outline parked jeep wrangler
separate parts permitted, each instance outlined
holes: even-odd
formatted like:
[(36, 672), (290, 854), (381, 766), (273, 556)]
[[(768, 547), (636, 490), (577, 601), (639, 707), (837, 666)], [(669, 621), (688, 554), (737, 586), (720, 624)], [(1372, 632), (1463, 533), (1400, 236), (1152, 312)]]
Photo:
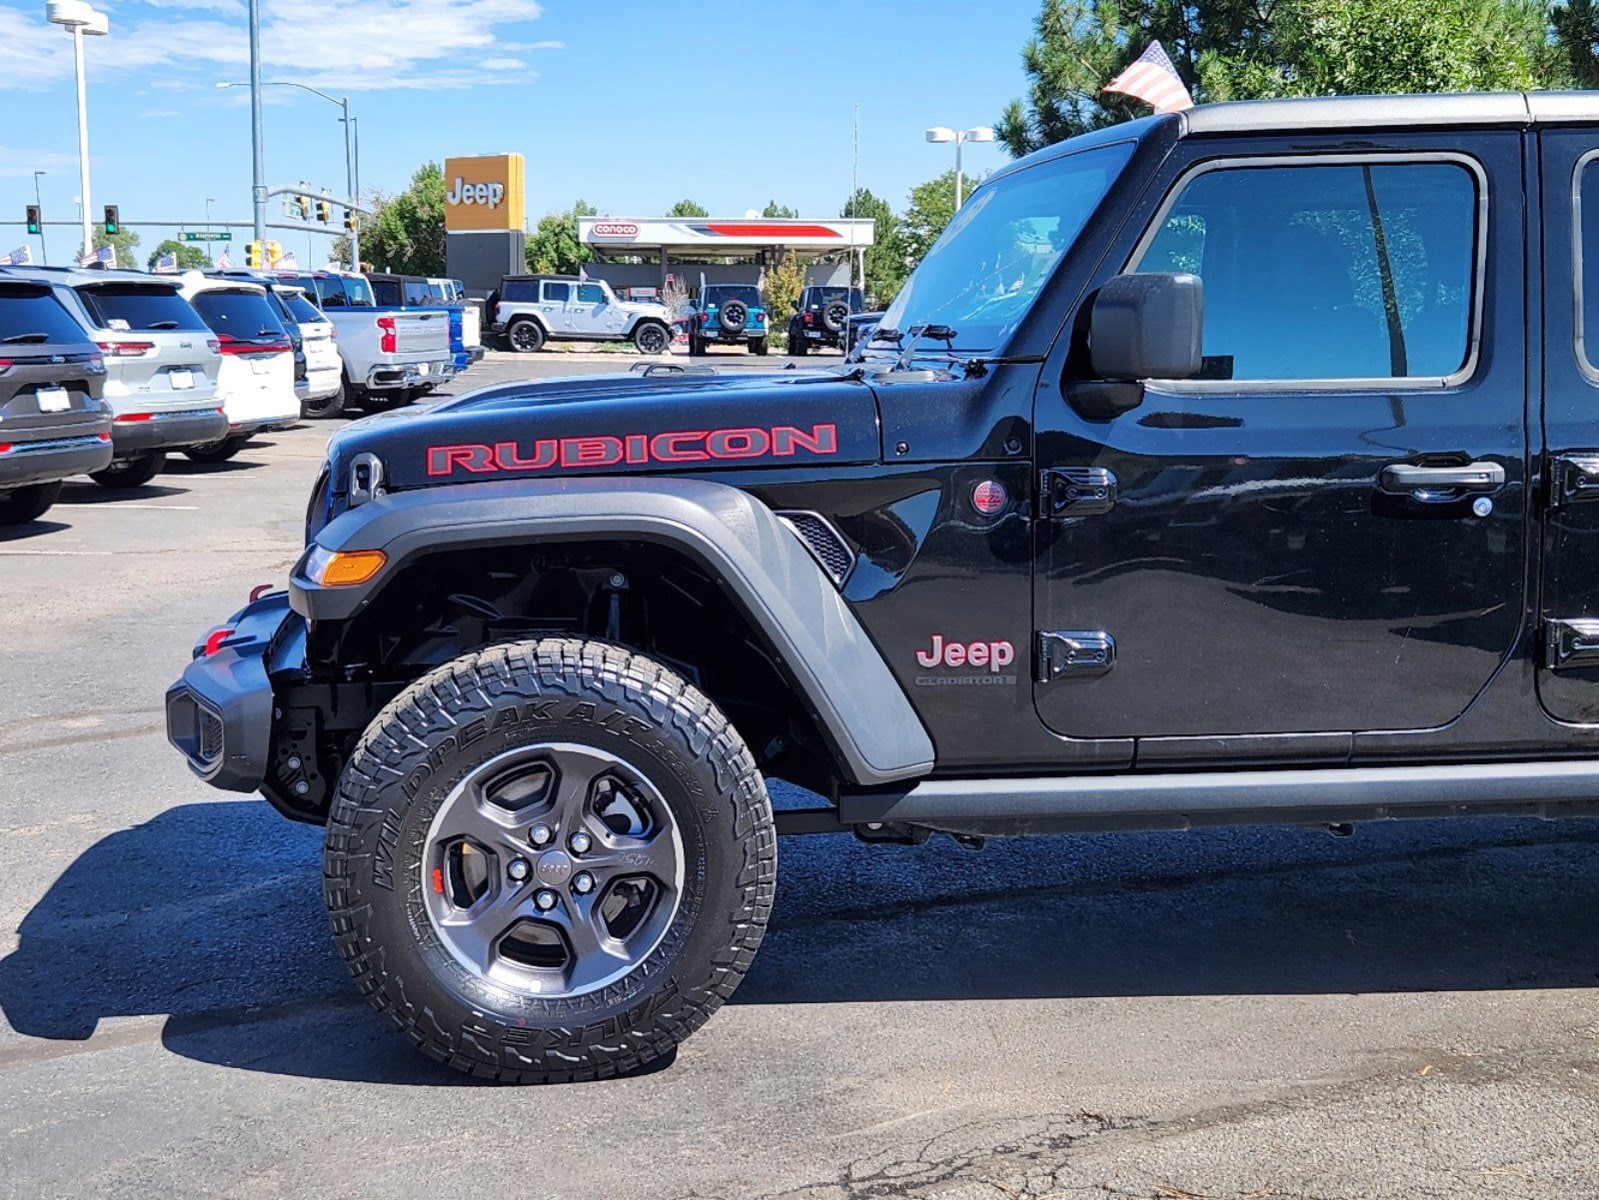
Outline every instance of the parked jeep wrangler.
[(642, 354), (664, 354), (671, 345), (671, 314), (663, 305), (620, 300), (607, 282), (568, 276), (508, 276), (490, 298), (487, 309), (493, 331), (502, 334), (511, 350), (528, 354), (542, 349), (547, 341), (632, 341)]
[[(777, 834), (851, 831), (871, 842), (1275, 822), (1314, 825), (1467, 814), (1599, 815), (1599, 246), (1599, 97), (1543, 94), (1252, 101), (1107, 127), (1025, 158), (987, 178), (901, 291), (855, 364), (759, 376), (670, 373), (512, 383), (467, 394), (412, 419), (352, 425), (331, 442), (288, 591), (262, 596), (204, 637), (166, 702), (170, 737), (203, 780), (264, 795), (289, 818), (327, 824), (324, 887), (337, 943), (362, 992), (428, 1055), (485, 1078), (564, 1081), (631, 1071), (657, 1058), (711, 1016), (751, 964), (773, 904)], [(816, 804), (772, 813), (769, 779), (810, 788)]]
[(788, 347), (790, 355), (805, 356), (812, 348), (830, 347), (848, 350), (846, 342), (848, 325), (851, 315), (864, 311), (865, 305), (861, 289), (843, 286), (814, 286), (807, 286), (794, 306), (795, 310), (788, 323)]
[(704, 355), (711, 344), (744, 344), (751, 353), (764, 357), (769, 351), (768, 314), (758, 286), (751, 284), (718, 284), (705, 285), (693, 304), (690, 318), (689, 351), (691, 356)]

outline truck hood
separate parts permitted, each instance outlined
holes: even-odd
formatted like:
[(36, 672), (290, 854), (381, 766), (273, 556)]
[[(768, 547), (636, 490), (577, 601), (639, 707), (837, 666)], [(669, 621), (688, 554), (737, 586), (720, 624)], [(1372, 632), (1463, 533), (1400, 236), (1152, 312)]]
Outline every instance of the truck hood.
[(873, 389), (858, 381), (816, 371), (716, 376), (670, 374), (573, 377), (493, 386), (430, 406), (402, 409), (353, 423), (339, 432), (329, 445), (330, 491), (333, 501), (348, 494), (351, 463), (367, 453), (379, 458), (387, 490), (573, 475), (696, 472), (872, 463), (880, 460), (879, 412)]

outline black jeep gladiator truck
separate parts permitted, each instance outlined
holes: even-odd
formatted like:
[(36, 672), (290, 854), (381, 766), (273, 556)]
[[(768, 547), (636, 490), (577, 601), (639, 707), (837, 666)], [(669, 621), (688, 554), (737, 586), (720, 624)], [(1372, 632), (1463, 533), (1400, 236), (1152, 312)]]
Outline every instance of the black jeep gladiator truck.
[[(693, 1032), (732, 992), (757, 951), (774, 900), (777, 834), (850, 831), (872, 842), (1275, 822), (1330, 826), (1405, 817), (1599, 814), (1599, 96), (1540, 94), (1272, 101), (1208, 106), (1105, 128), (1022, 159), (986, 179), (889, 308), (858, 363), (761, 377), (660, 372), (491, 386), (420, 413), (353, 424), (332, 439), (287, 591), (261, 596), (206, 636), (166, 701), (170, 737), (205, 781), (266, 796), (288, 818), (326, 824), (324, 892), (337, 944), (362, 992), (427, 1054), (477, 1076), (506, 1080), (576, 1080), (638, 1069)], [(819, 802), (773, 815), (769, 779), (803, 784)]]

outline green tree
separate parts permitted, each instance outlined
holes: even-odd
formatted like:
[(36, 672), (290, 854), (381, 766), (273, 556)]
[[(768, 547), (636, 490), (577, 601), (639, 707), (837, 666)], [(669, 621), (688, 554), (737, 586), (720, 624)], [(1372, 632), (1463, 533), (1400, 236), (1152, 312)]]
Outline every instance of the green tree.
[[(109, 245), (115, 246), (118, 268), (136, 270), (139, 259), (137, 248), (140, 243), (139, 235), (124, 225), (120, 227), (118, 234), (107, 236), (101, 225), (93, 225), (91, 229), (93, 246), (97, 250)], [(75, 248), (74, 255), (79, 252)]]
[(955, 173), (952, 169), (939, 176), (913, 188), (909, 195), (909, 201), (902, 223), (902, 234), (905, 245), (907, 268), (915, 268), (954, 216)]
[(391, 197), (377, 197), (372, 203), (376, 215), (363, 220), (360, 235), (362, 258), (382, 270), (426, 276), (443, 276), (446, 270), (445, 231), (445, 183), (441, 166), (431, 160), (416, 171), (407, 189)]
[[(208, 255), (196, 246), (185, 244), (169, 238), (159, 243), (147, 258), (147, 268), (153, 270), (159, 258), (169, 253), (176, 255), (178, 270), (205, 269), (211, 265)], [(119, 263), (121, 260), (121, 253), (119, 249)]]
[(665, 215), (669, 217), (690, 218), (702, 218), (710, 216), (709, 211), (695, 201), (688, 199), (683, 199), (674, 204)]
[(908, 249), (901, 223), (888, 202), (862, 187), (842, 208), (839, 216), (847, 218), (871, 219), (874, 223), (873, 244), (864, 254), (865, 288), (869, 305), (885, 308), (895, 297), (907, 274)]
[(581, 265), (592, 260), (592, 251), (579, 240), (579, 218), (597, 215), (597, 209), (578, 198), (571, 210), (548, 214), (541, 218), (525, 245), (525, 258), (529, 270), (538, 273), (575, 274)]
[(1570, 0), (1552, 5), (1550, 21), (1555, 43), (1555, 52), (1571, 86), (1583, 89), (1599, 89), (1599, 7), (1590, 0)]
[(800, 215), (797, 211), (786, 206), (779, 206), (775, 199), (769, 201), (762, 213), (763, 218), (770, 219), (794, 219)]
[(996, 125), (997, 136), (1012, 154), (1020, 155), (1088, 130), (1149, 113), (1144, 103), (1102, 88), (1158, 38), (1196, 101), (1334, 94), (1503, 90), (1558, 86), (1581, 74), (1575, 68), (1585, 61), (1599, 80), (1592, 33), (1599, 33), (1590, 0), (1572, 0), (1551, 10), (1543, 0), (1194, 0), (1180, 5), (1169, 0), (1045, 0), (1021, 59), (1029, 82), (1027, 97), (1011, 102)]
[(804, 273), (794, 253), (790, 251), (788, 255), (780, 259), (765, 275), (765, 298), (768, 315), (768, 327), (776, 334), (781, 335), (786, 345), (786, 332), (794, 304), (799, 298), (804, 288)]

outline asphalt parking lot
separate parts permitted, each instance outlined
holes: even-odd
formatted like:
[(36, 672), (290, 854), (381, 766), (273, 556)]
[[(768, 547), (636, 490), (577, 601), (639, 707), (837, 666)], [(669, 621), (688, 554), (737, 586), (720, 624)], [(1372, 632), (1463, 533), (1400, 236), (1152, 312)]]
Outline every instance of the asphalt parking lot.
[[(1048, 1197), (1578, 1197), (1599, 1195), (1599, 824), (1510, 821), (1373, 825), (1342, 839), (1317, 830), (1249, 830), (995, 842), (976, 854), (941, 839), (921, 848), (867, 847), (842, 836), (783, 841), (773, 928), (742, 990), (669, 1064), (636, 1079), (548, 1089), (478, 1086), (419, 1057), (360, 1000), (332, 949), (320, 900), (320, 831), (283, 822), (258, 798), (225, 796), (198, 783), (164, 742), (161, 700), (198, 634), (239, 606), (253, 585), (281, 581), (299, 549), (305, 501), (332, 425), (311, 423), (261, 440), (228, 465), (176, 464), (149, 487), (122, 496), (74, 482), (46, 520), (0, 543), (0, 1133), (0, 1196), (437, 1196), (1009, 1200)], [(468, 382), (629, 367), (617, 355), (494, 356)], [(719, 352), (719, 369), (781, 369), (785, 361)]]

